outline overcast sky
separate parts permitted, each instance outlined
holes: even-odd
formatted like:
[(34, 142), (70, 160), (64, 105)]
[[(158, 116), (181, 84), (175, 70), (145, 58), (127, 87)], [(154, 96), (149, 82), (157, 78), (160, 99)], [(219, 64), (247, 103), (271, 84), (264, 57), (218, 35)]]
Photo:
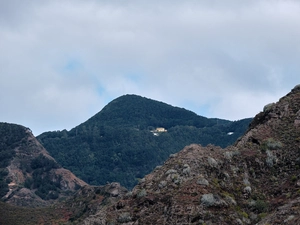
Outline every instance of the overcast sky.
[(194, 111), (199, 115), (234, 120), (255, 116), (268, 103), (275, 102), (300, 82), (300, 1), (278, 0), (253, 0), (249, 1), (233, 0), (216, 1), (212, 0), (161, 0), (120, 1), (108, 0), (44, 0), (0, 0), (0, 121), (21, 124), (32, 129), (36, 136), (45, 131), (70, 129), (83, 122), (98, 112), (110, 101), (124, 94), (136, 94)]

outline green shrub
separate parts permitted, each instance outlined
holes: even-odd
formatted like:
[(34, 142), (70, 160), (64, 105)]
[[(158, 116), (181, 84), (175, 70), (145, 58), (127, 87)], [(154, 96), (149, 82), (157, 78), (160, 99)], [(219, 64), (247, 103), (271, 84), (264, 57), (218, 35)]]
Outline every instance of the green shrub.
[(258, 211), (260, 213), (267, 212), (268, 208), (268, 203), (262, 200), (257, 200), (255, 203), (254, 207), (256, 211)]
[(24, 187), (30, 189), (31, 189), (31, 187), (33, 183), (33, 179), (29, 177), (27, 178), (26, 179), (24, 183)]
[(292, 183), (293, 182), (296, 182), (297, 180), (297, 176), (293, 175), (291, 178)]
[(41, 154), (39, 156), (32, 160), (31, 164), (31, 168), (33, 169), (37, 169), (41, 168), (45, 171), (51, 171), (49, 170), (54, 169), (59, 168), (59, 166), (54, 160), (50, 159), (45, 156)]
[(268, 148), (268, 149), (273, 150), (281, 149), (282, 147), (282, 143), (280, 141), (276, 141), (272, 138), (268, 138), (270, 139), (267, 139), (266, 144)]
[(4, 196), (9, 191), (8, 184), (6, 178), (6, 177), (8, 174), (8, 170), (5, 168), (1, 169), (0, 170), (0, 198)]
[(246, 218), (248, 218), (249, 217), (247, 213), (243, 211), (239, 214), (242, 214), (240, 215)]
[(267, 213), (260, 213), (258, 216), (259, 220), (260, 220), (266, 217), (267, 215)]
[(143, 197), (147, 195), (147, 193), (145, 189), (140, 190), (137, 194), (138, 199), (139, 198)]
[(266, 152), (268, 150), (277, 150), (282, 148), (282, 143), (280, 141), (276, 141), (272, 138), (269, 138), (263, 142), (260, 147), (260, 148), (262, 152)]

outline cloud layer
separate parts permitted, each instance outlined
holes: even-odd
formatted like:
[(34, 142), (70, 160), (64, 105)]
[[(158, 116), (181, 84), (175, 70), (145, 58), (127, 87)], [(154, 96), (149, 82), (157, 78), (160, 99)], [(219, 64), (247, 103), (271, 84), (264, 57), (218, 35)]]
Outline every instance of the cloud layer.
[(189, 109), (201, 115), (234, 120), (253, 116), (260, 111), (265, 104), (276, 101), (299, 83), (300, 61), (300, 1), (271, 1), (267, 0), (243, 1), (233, 0), (221, 1), (104, 1), (96, 0), (78, 1), (20, 1), (16, 0), (8, 1), (0, 0), (0, 115), (1, 121), (18, 123), (32, 128), (35, 134), (50, 130), (69, 129), (82, 122), (101, 110), (103, 106), (116, 97), (130, 92)]

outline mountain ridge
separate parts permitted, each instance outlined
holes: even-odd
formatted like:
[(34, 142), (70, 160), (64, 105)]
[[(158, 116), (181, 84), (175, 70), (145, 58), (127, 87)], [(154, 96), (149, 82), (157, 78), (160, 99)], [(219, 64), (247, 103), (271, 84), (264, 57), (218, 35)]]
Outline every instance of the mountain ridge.
[[(105, 219), (98, 217), (93, 217), (93, 223), (104, 224), (129, 224), (134, 225), (143, 224), (220, 224), (229, 225), (255, 224), (259, 225), (274, 224), (286, 224), (291, 225), (300, 224), (300, 98), (300, 85), (297, 85), (292, 91), (275, 103), (267, 106), (263, 111), (256, 115), (247, 132), (234, 144), (224, 149), (211, 145), (204, 147), (197, 144), (189, 145), (175, 155), (171, 156), (164, 164), (147, 175), (135, 186), (130, 195), (126, 195), (116, 203), (106, 208), (99, 209), (96, 214), (105, 215)], [(92, 217), (86, 217), (82, 222), (88, 222)]]
[[(125, 121), (131, 124), (135, 122), (135, 126), (152, 126), (156, 127), (165, 126), (167, 129), (171, 126), (178, 125), (182, 125), (180, 121), (182, 117), (188, 121), (183, 121), (185, 125), (189, 124), (198, 127), (208, 126), (212, 124), (207, 117), (200, 116), (193, 112), (189, 110), (175, 106), (159, 101), (137, 95), (133, 94), (128, 94), (119, 97), (113, 100), (109, 103), (98, 113), (92, 117), (88, 120), (100, 121), (101, 120), (109, 123), (112, 120), (114, 120), (120, 116), (120, 111), (123, 111), (125, 107), (128, 110), (126, 114), (123, 114), (122, 122), (122, 126), (126, 125)], [(169, 122), (165, 122), (165, 120), (168, 120), (171, 116), (174, 120), (174, 124), (169, 125)], [(158, 115), (164, 118), (160, 122), (154, 120)], [(140, 120), (136, 121), (136, 119), (140, 119), (140, 117), (143, 121)], [(221, 123), (221, 121), (227, 121), (225, 120), (219, 119)], [(138, 125), (138, 122), (143, 123)]]
[[(97, 185), (103, 185), (107, 182), (119, 182), (124, 186), (130, 189), (136, 184), (138, 179), (142, 178), (146, 174), (165, 161), (169, 155), (177, 152), (185, 146), (191, 143), (200, 143), (204, 145), (211, 143), (223, 146), (223, 147), (233, 143), (246, 129), (251, 119), (246, 119), (234, 122), (220, 119), (209, 119), (205, 117), (199, 116), (195, 113), (182, 108), (172, 106), (162, 102), (157, 101), (136, 95), (124, 95), (112, 101), (108, 104), (98, 113), (83, 123), (68, 131), (45, 132), (37, 137), (54, 158), (62, 165), (90, 184)], [(168, 132), (152, 132), (159, 127), (162, 128)]]

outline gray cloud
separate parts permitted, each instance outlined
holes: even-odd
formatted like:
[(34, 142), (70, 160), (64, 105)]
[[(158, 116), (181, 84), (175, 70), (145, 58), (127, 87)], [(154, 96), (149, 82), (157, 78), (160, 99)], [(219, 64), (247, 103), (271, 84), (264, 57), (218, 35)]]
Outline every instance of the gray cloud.
[(175, 1), (24, 1), (0, 1), (0, 103), (3, 107), (0, 113), (1, 121), (20, 123), (32, 128), (35, 134), (45, 131), (65, 128), (69, 129), (84, 121), (97, 112), (112, 99), (127, 93), (135, 93), (189, 109), (208, 117), (219, 117), (233, 120), (253, 116), (260, 111), (265, 104), (275, 101), (299, 82), (300, 39), (300, 3), (296, 1), (271, 1), (265, 0), (245, 1)]

